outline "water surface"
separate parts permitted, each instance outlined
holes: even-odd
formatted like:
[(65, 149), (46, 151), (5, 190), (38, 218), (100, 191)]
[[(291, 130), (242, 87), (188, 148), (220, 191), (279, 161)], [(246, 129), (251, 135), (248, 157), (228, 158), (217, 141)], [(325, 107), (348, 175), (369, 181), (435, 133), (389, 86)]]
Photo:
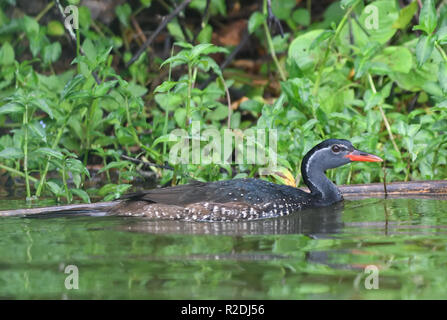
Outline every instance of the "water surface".
[[(29, 218), (19, 217), (0, 218), (0, 298), (25, 299), (72, 299), (76, 298), (97, 299), (447, 299), (447, 200), (433, 199), (365, 199), (345, 202), (341, 205), (321, 210), (309, 210), (286, 217), (259, 221), (231, 223), (204, 223), (157, 221), (148, 221), (142, 218), (74, 216)], [(75, 265), (79, 272), (79, 289), (66, 290), (64, 269), (69, 265)], [(369, 283), (365, 269), (369, 264), (378, 267), (378, 289), (365, 289), (365, 279)], [(0, 200), (0, 209), (9, 209), (24, 203)]]

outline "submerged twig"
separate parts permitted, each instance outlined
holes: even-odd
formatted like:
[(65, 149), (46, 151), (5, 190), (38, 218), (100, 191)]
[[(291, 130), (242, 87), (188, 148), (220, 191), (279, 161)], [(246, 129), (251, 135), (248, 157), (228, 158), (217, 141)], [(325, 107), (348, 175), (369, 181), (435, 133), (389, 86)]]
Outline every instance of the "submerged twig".
[(161, 169), (165, 169), (173, 171), (175, 169), (171, 167), (166, 165), (161, 165), (144, 161), (139, 159), (130, 157), (125, 155), (121, 155), (121, 158), (135, 163), (142, 164), (145, 166), (161, 168)]

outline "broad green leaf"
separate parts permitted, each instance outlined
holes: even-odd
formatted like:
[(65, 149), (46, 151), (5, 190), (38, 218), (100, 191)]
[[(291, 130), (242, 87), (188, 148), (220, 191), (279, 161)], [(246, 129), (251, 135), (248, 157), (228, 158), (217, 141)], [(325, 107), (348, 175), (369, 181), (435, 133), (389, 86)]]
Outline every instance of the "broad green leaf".
[(113, 168), (117, 168), (122, 169), (128, 166), (131, 163), (128, 161), (114, 161), (110, 162), (105, 166), (98, 171), (98, 173), (101, 173), (105, 171), (109, 170)]
[(393, 23), (392, 27), (397, 29), (401, 29), (404, 30), (408, 25), (417, 11), (418, 7), (417, 1), (413, 1), (408, 5), (400, 10), (398, 19)]
[(447, 94), (447, 63), (440, 63), (439, 67), (438, 80), (443, 92)]
[(211, 25), (207, 24), (199, 33), (197, 37), (197, 41), (200, 43), (210, 43), (212, 39), (212, 35), (213, 29)]
[(13, 63), (15, 59), (15, 55), (13, 47), (11, 46), (9, 42), (5, 42), (0, 49), (0, 65), (8, 65)]
[(85, 79), (83, 75), (82, 74), (78, 74), (66, 84), (61, 94), (61, 99), (64, 99), (72, 93), (76, 91), (78, 91), (78, 89), (77, 87), (85, 82)]
[(39, 122), (35, 121), (35, 122), (30, 123), (29, 122), (28, 127), (41, 141), (46, 143), (46, 134), (45, 130), (41, 124)]
[(177, 108), (174, 113), (174, 118), (176, 122), (179, 127), (183, 127), (185, 125), (186, 117), (186, 109), (184, 108)]
[(303, 34), (299, 36), (293, 40), (289, 47), (288, 54), (289, 59), (293, 59), (301, 70), (305, 71), (313, 68), (316, 63), (319, 59), (320, 55), (322, 55), (322, 51), (317, 47), (310, 51), (310, 47), (313, 42), (324, 30), (313, 30)]
[(84, 190), (80, 189), (74, 188), (69, 190), (71, 191), (71, 192), (81, 198), (83, 202), (88, 203), (92, 202), (90, 201), (90, 197), (89, 196)]
[(340, 6), (342, 9), (346, 9), (354, 4), (357, 0), (341, 0), (340, 5)]
[(96, 97), (100, 97), (105, 95), (115, 86), (118, 81), (116, 80), (111, 80), (109, 81), (105, 81), (101, 83), (94, 88), (94, 93), (92, 94)]
[(295, 10), (292, 15), (292, 17), (293, 21), (303, 26), (307, 26), (310, 24), (311, 18), (308, 10), (301, 8), (296, 10)]
[(275, 1), (271, 1), (272, 6), (272, 10), (275, 16), (279, 19), (285, 20), (289, 18), (290, 18), (291, 11), (292, 11), (296, 4), (294, 1), (286, 0), (273, 0)]
[(49, 107), (47, 103), (44, 99), (40, 98), (39, 99), (31, 101), (31, 105), (35, 106), (49, 115), (52, 120), (54, 117), (51, 107)]
[(96, 62), (97, 51), (93, 43), (90, 39), (87, 38), (83, 43), (82, 48), (85, 54), (85, 56), (91, 64), (92, 63)]
[(250, 17), (248, 23), (248, 29), (249, 33), (253, 33), (265, 20), (266, 19), (264, 15), (258, 11), (255, 11)]
[(56, 20), (53, 20), (49, 22), (47, 26), (47, 34), (51, 36), (60, 36), (64, 35), (65, 31), (64, 27), (61, 22), (60, 22)]
[(54, 62), (58, 60), (61, 54), (61, 46), (59, 42), (54, 42), (54, 43), (44, 46), (42, 54), (43, 56), (43, 60), (45, 64), (49, 64)]
[(19, 113), (23, 113), (25, 109), (24, 108), (23, 106), (19, 104), (14, 102), (10, 102), (0, 107), (0, 115), (5, 114)]
[(390, 72), (394, 72), (409, 73), (413, 66), (413, 55), (409, 49), (405, 47), (401, 46), (391, 46), (384, 48), (380, 54), (372, 56), (372, 63), (370, 69), (372, 73), (377, 74), (385, 75)]
[(313, 40), (309, 48), (309, 50), (312, 50), (318, 46), (324, 41), (328, 39), (336, 33), (332, 30), (324, 30), (318, 37)]
[(55, 158), (61, 160), (63, 159), (63, 154), (60, 152), (56, 150), (47, 147), (43, 147), (38, 149), (34, 152), (40, 153), (40, 154)]
[(419, 25), (415, 26), (412, 30), (420, 30), (424, 31), (427, 35), (431, 35), (436, 28), (437, 22), (437, 17), (435, 5), (435, 1), (433, 0), (424, 0), (422, 8), (419, 17)]
[(165, 110), (166, 111), (171, 111), (175, 109), (179, 106), (184, 102), (184, 100), (181, 95), (170, 92), (169, 93), (163, 94), (156, 94), (155, 96), (155, 100), (161, 108)]
[(164, 82), (155, 88), (154, 93), (163, 93), (167, 92), (175, 86), (178, 82), (174, 81), (164, 81)]
[(24, 155), (21, 149), (13, 147), (8, 147), (10, 148), (6, 148), (0, 151), (0, 158), (11, 159), (19, 159), (23, 158)]
[[(377, 42), (381, 44), (384, 44), (390, 40), (396, 32), (398, 30), (393, 27), (393, 23), (399, 18), (399, 8), (396, 1), (384, 0), (378, 0), (380, 1), (375, 1), (364, 7), (360, 16), (358, 19), (358, 24), (355, 20), (351, 23), (352, 29), (352, 34), (355, 40), (356, 46), (363, 47), (370, 42)], [(343, 28), (340, 36), (343, 40), (343, 44), (348, 43), (350, 35), (349, 24), (346, 24)], [(359, 22), (361, 26), (358, 25)]]
[(416, 56), (418, 64), (418, 66), (422, 66), (430, 57), (433, 51), (434, 47), (435, 40), (433, 35), (429, 35), (431, 36), (421, 36), (416, 47)]
[(49, 188), (52, 193), (57, 196), (63, 196), (64, 194), (64, 192), (62, 188), (56, 183), (52, 181), (47, 181), (46, 184)]
[(129, 18), (132, 13), (132, 10), (129, 4), (128, 3), (124, 3), (126, 4), (116, 6), (115, 9), (115, 11), (117, 15), (120, 22), (126, 27), (130, 26), (129, 25)]
[(88, 170), (83, 164), (82, 162), (78, 160), (73, 158), (70, 158), (66, 160), (65, 164), (68, 170), (74, 172), (78, 173), (82, 173), (90, 177), (90, 174)]

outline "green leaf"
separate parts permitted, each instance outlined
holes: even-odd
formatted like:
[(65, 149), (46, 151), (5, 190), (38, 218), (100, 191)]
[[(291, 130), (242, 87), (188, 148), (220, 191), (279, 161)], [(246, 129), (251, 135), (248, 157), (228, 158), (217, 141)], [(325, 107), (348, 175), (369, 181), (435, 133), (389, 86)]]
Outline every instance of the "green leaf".
[(372, 64), (370, 69), (372, 73), (384, 75), (388, 73), (393, 72), (408, 73), (412, 68), (414, 64), (413, 59), (413, 55), (409, 49), (405, 47), (401, 46), (389, 46), (384, 48), (380, 54), (375, 54), (371, 57), (372, 59)]
[(285, 20), (289, 18), (290, 18), (290, 14), (296, 4), (295, 1), (287, 0), (275, 0), (271, 2), (272, 6), (272, 10), (275, 16), (279, 19)]
[(61, 99), (65, 99), (70, 97), (69, 96), (73, 93), (78, 92), (78, 88), (77, 87), (85, 82), (85, 78), (82, 74), (78, 74), (66, 84), (61, 94)]
[(435, 42), (434, 35), (429, 35), (431, 36), (421, 36), (417, 44), (416, 49), (416, 56), (418, 64), (418, 66), (422, 66), (430, 57), (434, 48)]
[(340, 5), (341, 8), (344, 9), (345, 9), (353, 5), (357, 0), (341, 0)]
[(55, 42), (53, 43), (45, 46), (43, 49), (42, 56), (43, 54), (43, 60), (45, 64), (49, 64), (54, 62), (57, 61), (61, 54), (61, 46), (59, 42)]
[(311, 22), (311, 18), (308, 10), (301, 8), (296, 10), (295, 10), (292, 15), (292, 17), (293, 21), (294, 21), (300, 25), (305, 26), (309, 26), (310, 22)]
[(129, 4), (128, 3), (124, 3), (126, 4), (116, 6), (115, 11), (117, 15), (120, 22), (126, 27), (130, 26), (129, 25), (129, 18), (132, 12), (132, 10)]
[(167, 24), (167, 28), (170, 34), (177, 40), (179, 40), (184, 41), (185, 39), (183, 32), (177, 20), (178, 19), (173, 19), (172, 21)]
[(31, 101), (31, 105), (32, 105), (40, 109), (49, 115), (52, 120), (54, 117), (52, 110), (44, 99), (39, 98), (39, 99)]
[(177, 83), (176, 81), (164, 81), (164, 82), (155, 88), (154, 93), (163, 93), (167, 92), (174, 87)]
[(438, 41), (442, 44), (444, 44), (444, 40), (445, 42), (447, 39), (447, 25), (442, 27), (436, 33)]
[(90, 175), (88, 169), (84, 166), (82, 162), (78, 160), (73, 158), (70, 158), (66, 160), (65, 164), (68, 170), (74, 172), (78, 173), (82, 173), (90, 177)]
[(171, 111), (175, 109), (175, 108), (183, 103), (183, 99), (181, 95), (170, 92), (171, 93), (161, 94), (156, 94), (155, 96), (155, 100), (160, 107), (166, 111)]
[(39, 122), (35, 121), (36, 122), (29, 123), (28, 126), (29, 128), (41, 141), (46, 142), (46, 134), (45, 130)]
[(214, 60), (210, 57), (206, 56), (207, 57), (203, 57), (199, 60), (198, 65), (200, 67), (206, 72), (208, 72), (210, 68), (219, 76), (223, 75), (222, 74), (222, 72), (220, 68)]
[(60, 22), (56, 20), (53, 20), (49, 22), (47, 26), (47, 34), (51, 36), (60, 36), (64, 35), (65, 31), (64, 27), (61, 22)]
[[(358, 22), (354, 20), (352, 23), (352, 34), (355, 41), (355, 45), (358, 47), (362, 47), (366, 45), (370, 42), (377, 42), (380, 44), (385, 44), (390, 40), (397, 31), (397, 29), (393, 27), (393, 23), (399, 18), (399, 6), (397, 5), (397, 1), (383, 0), (374, 1), (364, 7), (360, 16)], [(349, 43), (349, 39), (350, 29), (347, 23), (343, 28), (339, 38), (344, 39), (346, 44)]]
[(197, 41), (200, 43), (209, 43), (211, 42), (213, 29), (211, 25), (207, 24), (199, 33), (197, 37)]
[(309, 48), (309, 50), (312, 50), (318, 46), (324, 41), (328, 39), (336, 33), (332, 30), (325, 30), (314, 39), (311, 44)]
[(19, 113), (23, 113), (25, 109), (24, 108), (23, 106), (19, 104), (14, 102), (10, 102), (0, 107), (0, 115), (3, 114)]
[(51, 181), (47, 181), (46, 184), (50, 189), (50, 190), (53, 194), (57, 196), (61, 196), (64, 195), (64, 192), (62, 188), (56, 183)]
[(192, 60), (197, 58), (202, 55), (207, 55), (209, 54), (223, 52), (221, 53), (226, 53), (229, 51), (225, 48), (216, 46), (212, 44), (208, 43), (203, 43), (193, 47), (191, 51), (190, 58)]
[(83, 202), (87, 203), (91, 203), (89, 195), (84, 191), (85, 190), (74, 188), (76, 189), (70, 189), (71, 192), (81, 198)]
[(105, 166), (98, 171), (98, 173), (101, 173), (105, 171), (109, 170), (113, 168), (117, 168), (122, 169), (128, 166), (131, 163), (128, 161), (114, 161), (110, 162)]
[(303, 34), (294, 39), (290, 45), (288, 51), (288, 57), (295, 61), (296, 65), (304, 72), (313, 68), (316, 63), (320, 59), (320, 55), (322, 55), (322, 50), (318, 50), (319, 46), (310, 51), (310, 46), (317, 37), (326, 30), (318, 30), (310, 31)]
[(38, 33), (40, 28), (38, 23), (34, 18), (27, 16), (23, 16), (22, 23), (22, 27), (25, 32), (28, 36)]
[(5, 42), (1, 48), (0, 51), (0, 65), (8, 65), (13, 63), (15, 59), (15, 55), (13, 47), (11, 46), (9, 42)]
[(421, 30), (425, 32), (429, 35), (431, 35), (436, 28), (437, 22), (437, 16), (435, 6), (435, 4), (433, 0), (425, 0), (422, 7), (419, 17), (419, 25), (415, 26), (412, 30)]
[(397, 20), (393, 23), (392, 27), (397, 29), (401, 29), (404, 30), (408, 25), (411, 21), (414, 15), (416, 14), (418, 7), (417, 1), (413, 1), (407, 6), (403, 8), (399, 11), (399, 16)]
[(440, 63), (439, 67), (438, 78), (439, 83), (443, 91), (443, 92), (447, 94), (447, 64), (445, 63)]
[(84, 50), (85, 55), (90, 63), (92, 63), (96, 62), (97, 51), (92, 41), (88, 38), (84, 41), (84, 42), (82, 46), (83, 52)]
[[(379, 93), (371, 93), (368, 98), (367, 98), (365, 107), (363, 108), (366, 110), (368, 110), (380, 104), (383, 99), (381, 94)], [(367, 95), (366, 93), (365, 96)]]
[(37, 149), (35, 152), (39, 153), (43, 155), (48, 156), (61, 160), (63, 159), (63, 154), (60, 152), (56, 150), (47, 147), (44, 147)]
[(185, 124), (186, 116), (186, 109), (184, 108), (179, 108), (175, 110), (174, 114), (174, 118), (178, 126), (181, 127)]
[(254, 31), (258, 29), (258, 28), (265, 20), (266, 19), (264, 15), (258, 11), (255, 11), (250, 17), (248, 23), (248, 29), (249, 33), (253, 33)]
[(24, 154), (23, 153), (19, 148), (11, 147), (10, 148), (6, 148), (0, 151), (0, 158), (11, 159), (19, 159), (23, 158)]
[(111, 89), (115, 86), (118, 81), (116, 80), (109, 80), (111, 81), (107, 81), (103, 82), (95, 87), (94, 92), (94, 96), (96, 97), (100, 97), (106, 95), (109, 91)]

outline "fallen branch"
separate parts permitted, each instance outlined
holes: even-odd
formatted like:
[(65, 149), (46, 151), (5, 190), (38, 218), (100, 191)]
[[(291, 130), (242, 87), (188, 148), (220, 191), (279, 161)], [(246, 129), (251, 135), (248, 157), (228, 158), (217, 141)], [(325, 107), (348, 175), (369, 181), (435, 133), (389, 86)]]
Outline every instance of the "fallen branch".
[[(440, 197), (447, 198), (447, 180), (438, 180), (434, 181), (421, 181), (395, 182), (387, 184), (387, 197), (394, 198), (427, 198)], [(117, 201), (101, 202), (90, 204), (77, 204), (49, 207), (0, 211), (0, 217), (7, 217), (29, 215), (51, 213), (70, 213), (70, 211), (74, 213), (80, 211), (106, 211), (120, 202), (118, 199)], [(380, 197), (386, 197), (383, 183), (374, 183), (372, 184), (342, 185), (338, 187), (345, 199), (354, 199)], [(306, 187), (301, 189), (307, 191)]]

